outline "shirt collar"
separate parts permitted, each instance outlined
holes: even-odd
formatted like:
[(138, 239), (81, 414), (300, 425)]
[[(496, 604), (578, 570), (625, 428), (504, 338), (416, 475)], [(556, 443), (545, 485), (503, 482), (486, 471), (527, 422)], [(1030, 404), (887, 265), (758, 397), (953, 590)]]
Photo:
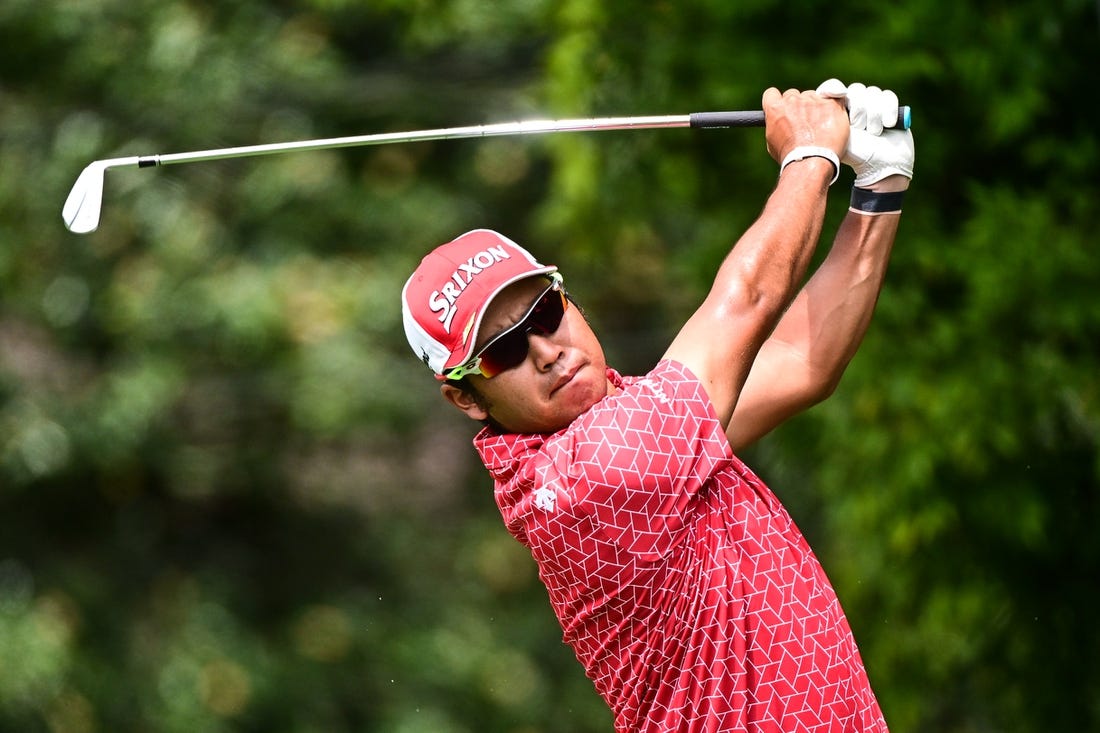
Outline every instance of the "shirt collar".
[[(524, 460), (539, 450), (548, 439), (557, 434), (498, 433), (486, 426), (475, 436), (473, 443), (490, 475), (498, 482), (508, 481), (519, 469)], [(622, 389), (625, 382), (620, 373), (608, 366), (606, 372), (608, 380), (618, 389)], [(568, 426), (558, 433), (569, 429)]]

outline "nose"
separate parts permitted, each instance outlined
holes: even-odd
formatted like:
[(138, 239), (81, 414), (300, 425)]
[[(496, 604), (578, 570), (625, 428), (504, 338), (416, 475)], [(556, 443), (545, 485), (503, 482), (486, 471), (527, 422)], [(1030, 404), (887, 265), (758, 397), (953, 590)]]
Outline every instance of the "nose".
[(553, 339), (553, 335), (542, 334), (535, 332), (528, 333), (529, 355), (534, 361), (536, 368), (540, 371), (546, 371), (553, 366), (555, 362), (564, 355), (564, 351)]

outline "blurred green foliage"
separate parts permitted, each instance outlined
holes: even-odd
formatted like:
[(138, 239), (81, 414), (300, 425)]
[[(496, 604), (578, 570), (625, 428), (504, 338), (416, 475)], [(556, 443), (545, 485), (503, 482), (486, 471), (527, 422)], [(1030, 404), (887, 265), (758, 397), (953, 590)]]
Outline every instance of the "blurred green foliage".
[[(1095, 2), (1041, 3), (704, 2), (639, 5), (620, 0), (392, 1), (9, 0), (0, 5), (0, 731), (606, 732), (611, 719), (560, 637), (530, 559), (502, 528), (469, 441), (475, 426), (444, 405), (400, 333), (398, 294), (406, 276), (429, 248), (473, 226), (497, 227), (562, 267), (621, 370), (645, 370), (703, 294), (718, 261), (759, 210), (776, 176), (758, 131), (651, 131), (444, 142), (299, 154), (108, 174), (101, 229), (81, 238), (63, 229), (59, 208), (80, 169), (96, 158), (543, 117), (660, 114), (756, 107), (766, 86), (811, 88), (829, 76), (890, 86), (914, 107), (918, 170), (874, 327), (834, 398), (755, 445), (746, 457), (789, 504), (837, 586), (893, 731), (1074, 731), (1100, 728), (1100, 641), (1093, 624), (1100, 564), (1100, 315), (1098, 106), (1094, 90), (1100, 20)], [(828, 224), (843, 216), (847, 175), (838, 185)]]

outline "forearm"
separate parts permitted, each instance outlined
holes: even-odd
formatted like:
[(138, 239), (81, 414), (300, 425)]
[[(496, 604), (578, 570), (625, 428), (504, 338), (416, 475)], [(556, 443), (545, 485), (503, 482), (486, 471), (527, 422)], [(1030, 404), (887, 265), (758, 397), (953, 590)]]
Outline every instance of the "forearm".
[(868, 327), (883, 284), (887, 267), (900, 220), (900, 214), (865, 215), (849, 212), (842, 223), (827, 257), (796, 298), (772, 334), (772, 338), (784, 344), (804, 359), (807, 382), (823, 396), (832, 391), (862, 341)]
[(720, 267), (708, 296), (668, 349), (665, 356), (689, 367), (702, 382), (723, 424), (727, 424), (758, 352), (796, 293), (810, 262), (821, 231), (827, 193), (834, 167), (827, 160), (814, 158), (799, 162), (784, 173), (759, 218), (739, 239)]
[(900, 218), (897, 214), (871, 216), (849, 213), (841, 225), (829, 254), (795, 299), (759, 352), (746, 381), (734, 414), (728, 424), (727, 435), (735, 452), (754, 442), (790, 417), (821, 401), (832, 393), (866, 333), (882, 285)]
[(740, 238), (719, 269), (711, 291), (712, 297), (729, 300), (737, 306), (753, 306), (764, 301), (777, 318), (793, 297), (805, 275), (821, 233), (832, 166), (824, 158), (812, 158), (800, 162), (782, 176), (759, 217)]

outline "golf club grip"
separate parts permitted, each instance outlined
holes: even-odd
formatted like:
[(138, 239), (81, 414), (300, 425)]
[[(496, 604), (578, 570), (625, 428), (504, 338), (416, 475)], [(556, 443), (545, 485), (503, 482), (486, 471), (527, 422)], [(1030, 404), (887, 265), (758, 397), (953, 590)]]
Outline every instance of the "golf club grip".
[[(765, 125), (765, 116), (763, 111), (724, 111), (720, 112), (707, 112), (693, 113), (689, 115), (689, 126), (695, 128), (761, 127)], [(904, 105), (899, 107), (898, 121), (892, 128), (899, 129), (909, 129), (911, 122), (911, 107)]]

